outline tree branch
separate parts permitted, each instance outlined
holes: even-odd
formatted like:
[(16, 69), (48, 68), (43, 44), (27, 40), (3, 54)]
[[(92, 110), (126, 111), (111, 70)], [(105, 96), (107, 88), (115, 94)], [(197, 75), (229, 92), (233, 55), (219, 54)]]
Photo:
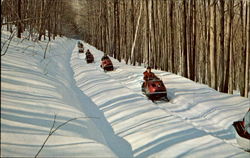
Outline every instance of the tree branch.
[(10, 43), (12, 40), (14, 36), (14, 34), (15, 30), (11, 35), (9, 39), (9, 42), (6, 49), (5, 48), (5, 52), (2, 54), (0, 55), (3, 56), (6, 54), (9, 47)]
[(53, 127), (55, 127), (56, 119), (56, 113), (54, 116), (54, 120), (51, 128), (50, 129), (49, 133), (42, 145), (41, 147), (35, 156), (35, 158), (37, 158), (37, 157), (44, 147), (50, 136), (54, 133), (60, 128), (70, 122), (78, 119), (85, 118), (90, 118), (99, 119), (99, 117), (78, 117), (70, 119), (67, 121), (63, 123), (62, 123), (55, 128)]

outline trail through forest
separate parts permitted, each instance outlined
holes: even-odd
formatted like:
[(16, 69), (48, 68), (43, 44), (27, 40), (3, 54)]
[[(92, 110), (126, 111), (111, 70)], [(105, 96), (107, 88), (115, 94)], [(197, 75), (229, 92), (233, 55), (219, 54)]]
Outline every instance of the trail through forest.
[[(39, 155), (45, 157), (64, 156), (73, 157), (77, 156), (110, 157), (167, 157), (211, 157), (211, 153), (215, 153), (217, 157), (249, 157), (249, 153), (242, 150), (236, 143), (232, 122), (242, 119), (249, 106), (249, 99), (243, 97), (221, 93), (214, 90), (205, 85), (198, 84), (188, 79), (168, 72), (153, 70), (165, 83), (171, 102), (155, 104), (141, 93), (142, 74), (146, 69), (142, 66), (131, 66), (111, 58), (116, 71), (104, 72), (100, 65), (100, 60), (104, 53), (84, 42), (85, 52), (88, 48), (93, 54), (96, 61), (92, 64), (87, 64), (85, 60), (85, 53), (79, 54), (76, 40), (58, 37), (58, 39), (50, 42), (46, 58), (44, 58), (44, 51), (47, 46), (48, 41), (34, 42), (14, 37), (9, 46), (8, 51), (2, 58), (1, 69), (1, 157), (13, 157), (17, 156), (32, 157), (36, 155), (47, 137), (53, 126), (57, 127), (71, 119), (75, 119), (60, 128), (48, 139)], [(11, 34), (3, 30), (1, 40), (6, 41)], [(6, 44), (3, 49), (7, 48)]]

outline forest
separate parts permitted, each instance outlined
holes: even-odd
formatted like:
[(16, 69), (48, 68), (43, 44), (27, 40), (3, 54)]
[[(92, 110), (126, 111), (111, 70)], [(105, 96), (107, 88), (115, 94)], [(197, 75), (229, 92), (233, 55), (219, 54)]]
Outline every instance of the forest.
[(57, 35), (71, 37), (83, 40), (93, 45), (104, 52), (120, 61), (124, 60), (128, 64), (150, 66), (156, 69), (162, 70), (174, 73), (185, 77), (196, 82), (206, 84), (219, 91), (232, 94), (234, 90), (238, 90), (241, 96), (248, 97), (250, 84), (250, 7), (250, 0), (3, 0), (1, 3), (1, 28), (6, 25), (9, 32), (16, 33), (19, 39), (24, 31), (29, 31), (28, 39), (33, 40), (41, 40), (44, 38), (55, 39)]

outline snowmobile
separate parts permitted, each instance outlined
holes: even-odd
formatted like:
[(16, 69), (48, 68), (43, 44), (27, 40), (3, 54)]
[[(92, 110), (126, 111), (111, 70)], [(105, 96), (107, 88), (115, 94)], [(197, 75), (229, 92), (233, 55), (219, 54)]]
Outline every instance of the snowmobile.
[(87, 51), (85, 59), (87, 63), (91, 63), (95, 60), (94, 59), (93, 53), (92, 55), (89, 51), (88, 53)]
[(80, 42), (78, 42), (79, 53), (84, 53), (84, 48), (82, 43)]
[(83, 44), (79, 41), (78, 42), (78, 48), (83, 48)]
[(100, 67), (104, 69), (104, 71), (113, 71), (114, 69), (112, 62), (109, 58), (110, 57), (106, 56), (102, 58)]
[(250, 152), (250, 135), (246, 130), (245, 132), (244, 125), (244, 121), (237, 121), (233, 123), (233, 126), (236, 132), (235, 132), (237, 143), (245, 150), (249, 152)]
[(167, 97), (167, 91), (165, 86), (162, 81), (158, 78), (152, 78), (148, 80), (143, 82), (142, 86), (142, 90), (143, 94), (145, 94), (148, 98), (154, 102), (157, 101), (169, 101)]
[(84, 48), (79, 48), (79, 53), (84, 53)]

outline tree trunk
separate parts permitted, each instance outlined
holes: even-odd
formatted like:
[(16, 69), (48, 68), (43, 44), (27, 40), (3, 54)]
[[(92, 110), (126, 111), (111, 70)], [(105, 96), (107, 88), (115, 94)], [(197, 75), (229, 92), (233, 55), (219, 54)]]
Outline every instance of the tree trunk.
[(21, 38), (22, 28), (22, 21), (21, 23), (22, 17), (21, 7), (22, 3), (21, 0), (17, 0), (17, 4), (18, 10), (17, 9), (18, 17), (19, 22), (17, 24), (17, 37), (20, 38)]
[(174, 50), (175, 46), (175, 38), (174, 23), (174, 1), (172, 0), (170, 2), (170, 7), (169, 11), (170, 11), (169, 15), (170, 19), (170, 37), (171, 45), (170, 43), (171, 47), (171, 68), (172, 72), (177, 73), (175, 67), (175, 48)]
[(224, 12), (225, 6), (225, 0), (220, 0), (220, 43), (219, 60), (219, 68), (218, 75), (219, 83), (218, 88), (219, 86), (219, 91), (222, 91), (224, 86), (224, 35), (225, 37), (224, 32), (224, 26), (225, 16)]
[[(246, 11), (246, 17), (248, 17), (248, 23), (247, 25), (246, 23), (247, 31), (247, 37), (248, 35), (247, 39), (248, 37), (247, 44), (247, 50), (249, 51), (246, 51), (246, 58), (245, 73), (245, 90), (244, 95), (245, 97), (249, 97), (248, 94), (249, 96), (250, 83), (250, 79), (249, 81), (250, 75), (250, 2), (248, 2), (246, 8), (248, 12), (248, 14)], [(248, 28), (247, 26), (248, 25)]]
[(134, 49), (137, 37), (139, 26), (141, 17), (142, 7), (142, 2), (140, 2), (140, 7), (139, 16), (137, 20), (136, 30), (135, 31), (134, 37), (133, 40), (134, 38), (131, 50), (131, 58), (134, 62), (133, 61), (133, 65), (135, 65), (135, 62)]
[(216, 44), (217, 46), (216, 39), (216, 6), (215, 1), (212, 1), (213, 5), (211, 11), (211, 18), (210, 29), (211, 27), (210, 34), (210, 61), (211, 77), (211, 87), (215, 89), (217, 89), (217, 81), (216, 64)]
[(186, 0), (183, 0), (183, 8), (184, 6), (183, 13), (183, 75), (184, 77), (188, 77), (188, 72), (187, 68), (188, 70), (187, 59), (187, 30), (186, 32), (187, 28), (187, 11), (186, 6), (187, 8), (187, 4)]
[(227, 65), (226, 63), (226, 68), (225, 81), (224, 90), (222, 91), (232, 93), (233, 89), (232, 91), (233, 84), (232, 86), (232, 50), (231, 46), (232, 40), (231, 42), (232, 32), (232, 28), (233, 12), (233, 0), (230, 0), (228, 3), (228, 8), (229, 12), (228, 21), (227, 32), (228, 36), (227, 51), (226, 61)]

